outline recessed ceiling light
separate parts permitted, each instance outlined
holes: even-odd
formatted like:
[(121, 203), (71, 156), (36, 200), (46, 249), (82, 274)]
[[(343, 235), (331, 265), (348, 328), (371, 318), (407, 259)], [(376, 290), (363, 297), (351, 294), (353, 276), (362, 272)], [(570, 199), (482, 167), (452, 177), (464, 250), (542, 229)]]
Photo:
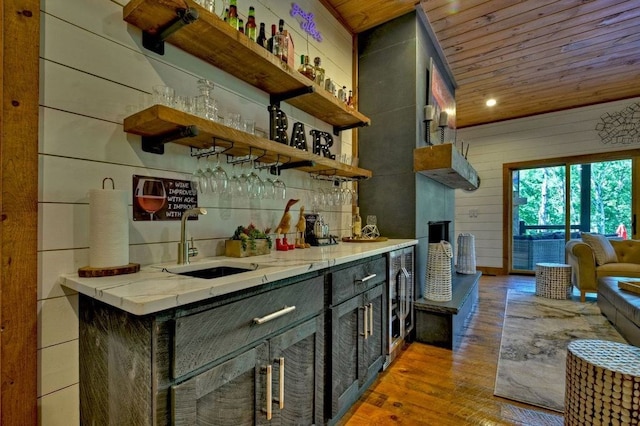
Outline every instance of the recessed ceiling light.
[(497, 101), (496, 100), (492, 98), (493, 99), (489, 99), (486, 101), (486, 105), (489, 107), (492, 107), (496, 105), (497, 103)]

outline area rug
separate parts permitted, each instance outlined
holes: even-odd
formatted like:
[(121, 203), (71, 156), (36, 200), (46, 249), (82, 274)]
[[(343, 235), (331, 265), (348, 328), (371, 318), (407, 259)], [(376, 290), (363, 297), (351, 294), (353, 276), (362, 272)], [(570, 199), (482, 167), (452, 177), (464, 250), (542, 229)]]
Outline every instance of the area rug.
[(570, 341), (576, 339), (598, 339), (622, 342), (626, 342), (601, 313), (593, 299), (581, 304), (578, 297), (568, 300), (556, 300), (536, 296), (532, 293), (508, 290), (501, 344), (495, 384), (494, 395), (560, 412), (564, 412), (565, 375), (567, 346)]

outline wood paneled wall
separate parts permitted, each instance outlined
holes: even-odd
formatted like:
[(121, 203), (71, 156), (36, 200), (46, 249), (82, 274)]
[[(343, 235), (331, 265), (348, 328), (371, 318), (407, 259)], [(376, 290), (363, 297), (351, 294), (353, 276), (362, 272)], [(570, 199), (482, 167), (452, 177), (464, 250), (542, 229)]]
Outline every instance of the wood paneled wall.
[[(196, 80), (203, 77), (215, 81), (215, 97), (225, 109), (240, 112), (245, 117), (255, 119), (257, 127), (268, 129), (267, 94), (169, 45), (163, 57), (142, 49), (140, 31), (122, 21), (122, 7), (128, 1), (88, 1), (48, 0), (42, 3), (43, 44), (41, 50), (39, 169), (38, 293), (39, 325), (38, 353), (41, 370), (38, 393), (42, 425), (78, 425), (78, 296), (57, 284), (58, 276), (88, 265), (89, 225), (88, 190), (100, 187), (104, 177), (114, 178), (116, 188), (132, 191), (132, 174), (147, 175), (188, 180), (198, 164), (187, 148), (168, 143), (166, 155), (160, 156), (142, 152), (139, 137), (124, 134), (122, 127), (123, 118), (133, 112), (156, 83), (173, 86), (180, 95), (197, 95)], [(298, 1), (302, 8), (313, 13), (324, 40), (321, 44), (309, 40), (289, 14), (290, 3), (253, 1), (258, 22), (275, 23), (282, 16), (294, 36), (296, 55), (321, 56), (327, 75), (348, 87), (352, 79), (352, 36), (315, 0)], [(208, 194), (199, 196), (199, 204), (208, 209), (209, 214), (189, 223), (188, 232), (193, 235), (201, 257), (224, 254), (224, 242), (238, 225), (274, 226), (282, 215), (284, 201), (223, 198)], [(175, 261), (180, 231), (179, 221), (135, 222), (129, 219), (130, 261), (145, 264)], [(331, 183), (313, 181), (304, 173), (287, 169), (281, 176), (288, 186), (287, 197), (302, 199), (292, 211), (296, 218), (301, 204), (310, 212), (311, 188), (331, 189)], [(350, 219), (351, 208), (333, 206), (324, 211), (334, 233), (341, 235)], [(332, 127), (283, 103), (290, 122), (303, 121), (307, 130), (316, 129), (330, 132)], [(333, 152), (351, 152), (351, 130), (336, 138)], [(239, 2), (240, 15), (247, 15), (249, 3)], [(228, 165), (221, 159), (228, 174), (239, 172)], [(132, 208), (132, 196), (129, 196), (129, 212)]]
[(0, 73), (0, 86), (2, 102), (0, 109), (0, 252), (2, 263), (0, 277), (0, 425), (35, 424), (37, 420), (36, 391), (37, 357), (36, 286), (37, 197), (38, 169), (37, 165), (38, 83), (38, 59), (40, 28), (39, 1), (31, 0), (6, 0), (1, 5), (2, 23), (0, 30), (0, 55), (2, 62)]
[[(503, 216), (506, 205), (503, 195), (503, 164), (592, 154), (606, 157), (609, 152), (638, 148), (632, 145), (614, 145), (602, 143), (595, 128), (602, 115), (620, 111), (635, 103), (640, 102), (640, 98), (608, 103), (497, 123), (460, 129), (457, 134), (469, 147), (468, 159), (477, 171), (482, 181), (480, 188), (475, 192), (456, 191), (456, 205), (455, 226), (456, 232), (467, 232), (475, 235), (477, 266), (503, 269), (507, 265), (503, 255)], [(471, 217), (469, 210), (477, 210), (477, 216)]]

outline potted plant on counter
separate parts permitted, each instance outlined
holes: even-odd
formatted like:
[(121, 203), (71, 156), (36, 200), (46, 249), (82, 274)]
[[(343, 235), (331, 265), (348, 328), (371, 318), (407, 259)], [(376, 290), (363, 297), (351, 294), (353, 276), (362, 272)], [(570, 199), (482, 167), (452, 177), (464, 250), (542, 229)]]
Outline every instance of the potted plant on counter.
[(231, 257), (243, 257), (269, 254), (272, 244), (271, 239), (269, 235), (270, 229), (268, 228), (263, 231), (259, 230), (253, 223), (246, 227), (242, 226), (237, 227), (231, 239), (225, 241), (225, 255)]

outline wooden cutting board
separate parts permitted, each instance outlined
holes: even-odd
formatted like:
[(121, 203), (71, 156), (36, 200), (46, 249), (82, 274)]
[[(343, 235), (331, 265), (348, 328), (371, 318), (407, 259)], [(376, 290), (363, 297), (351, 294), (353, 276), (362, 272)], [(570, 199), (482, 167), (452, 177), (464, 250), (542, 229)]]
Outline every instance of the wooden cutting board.
[(113, 267), (105, 267), (99, 268), (87, 266), (78, 269), (78, 275), (81, 277), (102, 277), (111, 276), (134, 273), (140, 271), (140, 264), (136, 263), (129, 263), (128, 265)]

